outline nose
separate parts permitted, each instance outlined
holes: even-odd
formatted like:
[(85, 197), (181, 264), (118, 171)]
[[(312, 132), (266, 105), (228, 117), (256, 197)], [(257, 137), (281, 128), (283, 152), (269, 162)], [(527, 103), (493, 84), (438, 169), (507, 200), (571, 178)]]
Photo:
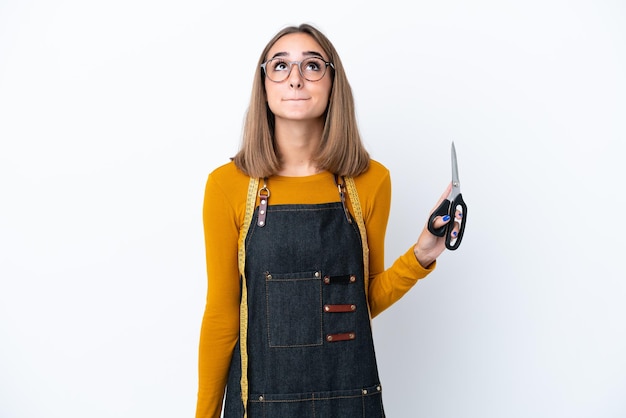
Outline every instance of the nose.
[[(291, 70), (288, 79), (289, 85), (291, 88), (295, 88), (298, 89), (302, 87), (303, 81), (300, 71), (299, 63), (292, 63), (291, 66)], [(295, 66), (296, 68), (293, 67)]]

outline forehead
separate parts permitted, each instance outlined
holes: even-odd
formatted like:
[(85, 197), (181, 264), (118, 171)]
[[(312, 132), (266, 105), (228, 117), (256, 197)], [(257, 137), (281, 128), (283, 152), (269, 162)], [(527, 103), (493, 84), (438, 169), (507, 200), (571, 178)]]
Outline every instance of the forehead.
[(305, 33), (293, 33), (284, 36), (277, 40), (270, 49), (267, 58), (271, 58), (277, 54), (285, 55), (293, 58), (297, 58), (310, 53), (315, 52), (324, 57), (327, 58), (320, 44), (311, 36)]

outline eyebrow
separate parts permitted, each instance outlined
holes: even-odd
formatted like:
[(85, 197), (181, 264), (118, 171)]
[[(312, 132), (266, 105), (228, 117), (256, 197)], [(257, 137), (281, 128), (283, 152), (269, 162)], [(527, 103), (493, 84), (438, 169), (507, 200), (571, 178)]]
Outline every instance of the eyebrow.
[[(320, 53), (316, 51), (305, 51), (301, 54), (304, 56), (308, 56), (307, 57), (311, 56), (318, 57), (324, 60), (325, 60), (321, 54), (322, 53)], [(278, 57), (282, 57), (289, 56), (289, 52), (277, 52), (269, 59), (273, 59)]]

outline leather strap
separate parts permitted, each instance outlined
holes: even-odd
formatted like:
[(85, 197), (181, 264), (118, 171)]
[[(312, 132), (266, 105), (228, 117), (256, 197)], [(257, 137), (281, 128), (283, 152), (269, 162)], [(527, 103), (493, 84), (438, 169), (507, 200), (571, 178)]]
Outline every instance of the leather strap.
[(326, 337), (326, 341), (330, 343), (330, 342), (334, 342), (345, 341), (353, 340), (357, 337), (356, 336), (354, 332), (348, 332), (344, 333), (328, 334)]
[(324, 312), (331, 313), (340, 313), (355, 312), (357, 308), (355, 304), (328, 304), (323, 307)]

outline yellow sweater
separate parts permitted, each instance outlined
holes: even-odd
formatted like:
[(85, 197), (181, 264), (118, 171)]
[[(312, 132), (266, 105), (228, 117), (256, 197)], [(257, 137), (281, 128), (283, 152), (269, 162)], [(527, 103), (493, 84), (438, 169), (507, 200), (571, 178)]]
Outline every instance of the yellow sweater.
[[(209, 175), (206, 185), (203, 211), (208, 285), (206, 307), (202, 323), (199, 348), (199, 382), (196, 418), (219, 418), (227, 379), (231, 356), (239, 334), (239, 302), (240, 288), (237, 257), (239, 236), (244, 218), (249, 178), (231, 162), (216, 169)], [(414, 255), (412, 247), (388, 269), (384, 270), (384, 242), (391, 201), (391, 185), (389, 171), (380, 163), (371, 160), (370, 168), (355, 179), (367, 232), (369, 250), (369, 303), (372, 317), (376, 316), (399, 299), (419, 280), (435, 269), (435, 262), (427, 270), (421, 266)], [(274, 176), (269, 178), (267, 184), (271, 193), (268, 204), (314, 204), (340, 201), (339, 194), (331, 173), (323, 172), (315, 175), (303, 177), (288, 177)]]

